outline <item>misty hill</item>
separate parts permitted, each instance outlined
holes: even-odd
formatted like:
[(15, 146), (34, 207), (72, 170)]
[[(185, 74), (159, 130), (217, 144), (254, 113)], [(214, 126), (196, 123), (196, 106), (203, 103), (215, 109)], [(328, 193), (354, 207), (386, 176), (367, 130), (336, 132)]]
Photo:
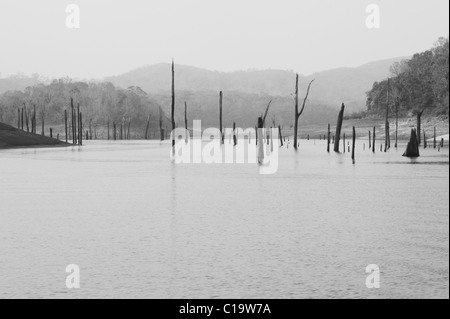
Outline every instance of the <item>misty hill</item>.
[[(293, 71), (273, 70), (256, 71), (220, 72), (182, 65), (176, 65), (176, 91), (202, 92), (207, 91), (241, 92), (251, 94), (259, 94), (275, 96), (289, 96), (294, 92), (295, 75)], [(316, 79), (310, 99), (338, 109), (342, 102), (346, 103), (349, 111), (364, 110), (366, 103), (366, 92), (372, 88), (374, 82), (389, 76), (391, 65), (395, 62), (402, 60), (402, 58), (394, 58), (371, 63), (355, 68), (342, 68), (321, 72), (302, 78), (301, 85), (303, 89), (312, 78)], [(170, 91), (171, 83), (171, 64), (157, 64), (151, 66), (143, 67), (118, 76), (110, 77), (104, 79), (120, 87), (139, 86), (149, 94), (164, 94)]]

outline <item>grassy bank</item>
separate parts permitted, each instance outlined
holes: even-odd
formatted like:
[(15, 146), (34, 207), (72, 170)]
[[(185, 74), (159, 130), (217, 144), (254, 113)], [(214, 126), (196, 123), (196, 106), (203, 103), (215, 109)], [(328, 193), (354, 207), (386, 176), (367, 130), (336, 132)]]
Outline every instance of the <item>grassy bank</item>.
[(52, 138), (34, 134), (28, 133), (17, 129), (6, 124), (0, 123), (0, 149), (18, 147), (28, 147), (51, 146), (65, 146), (69, 144), (67, 144)]
[[(342, 134), (344, 133), (348, 136), (352, 136), (352, 127), (355, 126), (358, 139), (368, 136), (369, 129), (371, 132), (375, 126), (377, 134), (377, 139), (385, 139), (385, 119), (348, 119), (343, 122)], [(423, 117), (422, 122), (422, 130), (425, 130), (427, 138), (432, 138), (434, 133), (434, 129), (435, 127), (437, 136), (449, 134), (449, 123), (447, 118), (441, 117)], [(309, 135), (311, 139), (319, 139), (319, 137), (327, 134), (327, 124), (321, 125), (314, 124), (312, 125), (300, 125), (299, 129), (299, 133), (302, 138), (305, 138)], [(412, 128), (416, 128), (416, 118), (401, 118), (399, 121), (399, 127), (398, 134), (399, 140), (409, 140), (411, 131)], [(395, 135), (395, 119), (390, 119), (391, 140)], [(283, 134), (287, 136), (294, 134), (292, 129), (285, 127)], [(331, 123), (331, 131), (333, 136), (336, 128), (336, 123)], [(423, 131), (421, 133), (423, 136)]]

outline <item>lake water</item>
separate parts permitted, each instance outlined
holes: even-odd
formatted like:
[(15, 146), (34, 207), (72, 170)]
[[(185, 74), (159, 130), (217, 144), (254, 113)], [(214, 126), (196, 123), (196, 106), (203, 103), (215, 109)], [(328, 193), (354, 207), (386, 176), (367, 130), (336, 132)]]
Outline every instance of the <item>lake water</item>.
[[(348, 154), (328, 154), (323, 141), (302, 141), (299, 152), (284, 148), (280, 149), (278, 173), (271, 175), (259, 175), (257, 165), (176, 165), (169, 160), (169, 143), (143, 142), (87, 142), (84, 147), (0, 150), (0, 298), (426, 298), (449, 298), (449, 148), (439, 151), (432, 149), (422, 150), (422, 157), (416, 160), (403, 158), (404, 145), (387, 153), (363, 151), (363, 141), (358, 141), (354, 166)], [(81, 273), (81, 290), (66, 289), (66, 267), (69, 263), (79, 265)], [(366, 266), (377, 264), (381, 271), (381, 289), (366, 288)]]

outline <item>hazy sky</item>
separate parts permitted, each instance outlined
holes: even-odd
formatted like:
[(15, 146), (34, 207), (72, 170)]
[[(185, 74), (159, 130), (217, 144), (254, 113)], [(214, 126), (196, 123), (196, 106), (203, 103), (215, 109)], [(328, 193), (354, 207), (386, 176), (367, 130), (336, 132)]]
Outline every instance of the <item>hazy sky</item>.
[[(379, 59), (410, 55), (430, 48), (439, 36), (448, 36), (449, 20), (449, 0), (202, 0), (0, 0), (0, 72), (3, 76), (19, 72), (30, 74), (34, 72), (54, 77), (67, 76), (81, 78), (97, 78), (122, 73), (141, 66), (162, 62), (170, 62), (173, 56), (178, 63), (222, 71), (254, 69), (289, 69), (304, 74), (345, 66), (356, 66)], [(381, 29), (368, 29), (366, 25), (366, 6), (371, 3), (378, 4), (381, 10)], [(66, 24), (66, 6), (73, 3), (80, 6), (81, 29), (67, 29)]]

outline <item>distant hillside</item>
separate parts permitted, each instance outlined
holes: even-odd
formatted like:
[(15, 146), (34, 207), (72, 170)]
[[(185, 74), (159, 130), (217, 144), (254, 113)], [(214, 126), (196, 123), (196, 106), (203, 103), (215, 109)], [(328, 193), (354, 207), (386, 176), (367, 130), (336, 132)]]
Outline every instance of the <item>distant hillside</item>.
[(29, 77), (22, 75), (15, 75), (7, 78), (0, 78), (0, 94), (3, 94), (4, 92), (11, 91), (21, 91), (25, 89), (26, 87), (33, 86), (41, 82), (38, 76), (30, 77)]
[[(243, 71), (227, 73), (207, 70), (189, 66), (176, 65), (176, 90), (193, 92), (210, 91), (239, 92), (253, 94), (259, 94), (275, 96), (289, 96), (294, 90), (295, 75), (293, 71), (272, 70), (256, 71)], [(307, 83), (312, 77), (316, 79), (310, 99), (339, 109), (342, 102), (346, 102), (349, 112), (365, 109), (366, 101), (366, 92), (372, 88), (373, 83), (381, 78), (388, 78), (390, 66), (395, 62), (402, 60), (402, 58), (396, 58), (371, 63), (355, 68), (342, 68), (321, 72), (302, 78), (303, 90)], [(170, 64), (158, 64), (140, 68), (124, 74), (104, 79), (120, 87), (139, 86), (150, 95), (167, 93), (171, 85), (171, 77)]]

